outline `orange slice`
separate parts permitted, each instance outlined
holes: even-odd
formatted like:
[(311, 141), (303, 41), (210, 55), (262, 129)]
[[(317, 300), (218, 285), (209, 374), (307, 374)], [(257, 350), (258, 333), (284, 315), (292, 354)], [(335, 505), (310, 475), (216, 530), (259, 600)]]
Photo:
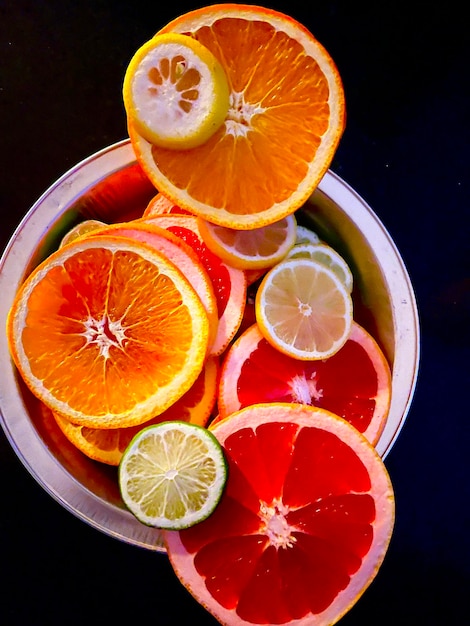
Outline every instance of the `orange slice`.
[(330, 357), (343, 346), (349, 335), (353, 318), (353, 308), (351, 296), (343, 283), (332, 270), (321, 263), (308, 258), (293, 258), (282, 261), (268, 271), (257, 290), (255, 305), (257, 322), (263, 335), (276, 349), (297, 359), (324, 359)]
[(211, 349), (211, 354), (219, 355), (223, 352), (235, 335), (242, 321), (247, 291), (247, 280), (244, 272), (225, 263), (208, 249), (201, 236), (198, 226), (197, 218), (193, 216), (179, 215), (173, 214), (142, 218), (143, 222), (152, 224), (168, 230), (185, 241), (195, 251), (206, 270), (212, 282), (217, 303), (218, 313), (218, 325), (217, 334)]
[(266, 226), (246, 231), (229, 228), (215, 224), (201, 218), (197, 221), (201, 236), (209, 249), (226, 262), (234, 267), (247, 270), (273, 267), (272, 266), (286, 256), (295, 243), (297, 234), (295, 218), (293, 214)]
[(160, 32), (189, 34), (211, 51), (221, 64), (227, 77), (230, 91), (230, 106), (224, 123), (203, 145), (189, 150), (170, 150), (159, 147), (146, 140), (131, 121), (129, 133), (137, 158), (155, 186), (177, 204), (210, 221), (230, 228), (245, 229), (257, 228), (281, 219), (302, 205), (311, 194), (329, 167), (343, 131), (345, 120), (344, 94), (338, 70), (326, 50), (302, 24), (279, 12), (255, 6), (231, 4), (220, 4), (201, 8), (183, 15), (168, 24)]
[(34, 394), (51, 409), (75, 423), (90, 427), (115, 428), (140, 424), (163, 412), (190, 388), (200, 373), (207, 353), (209, 326), (207, 315), (198, 295), (177, 268), (161, 254), (146, 244), (126, 238), (103, 235), (78, 239), (53, 253), (33, 271), (18, 291), (9, 314), (7, 329), (9, 345), (14, 360), (24, 380)]
[(153, 247), (176, 265), (198, 294), (205, 309), (209, 323), (208, 350), (210, 354), (218, 331), (218, 313), (217, 302), (211, 280), (195, 251), (179, 237), (167, 230), (153, 224), (145, 223), (139, 220), (135, 220), (131, 222), (112, 225), (90, 232), (89, 236), (95, 236), (105, 234), (128, 237), (134, 240), (141, 241)]
[(229, 90), (224, 70), (215, 56), (204, 46), (195, 39), (182, 34), (169, 33), (155, 36), (138, 50), (133, 57), (126, 71), (123, 88), (124, 104), (130, 121), (147, 141), (162, 147), (184, 149), (193, 148), (207, 141), (223, 122), (229, 108)]
[(218, 421), (249, 405), (277, 401), (301, 403), (326, 409), (348, 421), (375, 446), (386, 423), (391, 401), (391, 371), (385, 356), (377, 343), (365, 329), (354, 322), (347, 343), (334, 355), (326, 360), (305, 361), (292, 358), (279, 352), (264, 338), (256, 324), (248, 328), (229, 349), (222, 364), (218, 394)]
[(222, 623), (243, 626), (262, 624), (325, 626), (336, 623), (357, 601), (375, 577), (387, 551), (393, 529), (395, 512), (393, 490), (387, 470), (377, 452), (357, 430), (340, 418), (321, 409), (293, 404), (272, 403), (247, 407), (231, 418), (218, 423), (211, 431), (222, 445), (229, 467), (226, 489), (216, 509), (210, 517), (196, 526), (177, 532), (163, 533), (171, 563), (178, 577), (195, 598)]
[(102, 429), (92, 428), (75, 424), (57, 414), (53, 415), (62, 432), (73, 445), (88, 457), (100, 462), (115, 466), (119, 465), (123, 453), (135, 435), (144, 427), (164, 421), (177, 420), (205, 426), (214, 407), (216, 398), (218, 367), (218, 359), (214, 357), (207, 360), (203, 369), (190, 389), (177, 401), (161, 414), (142, 425), (124, 428), (108, 429)]

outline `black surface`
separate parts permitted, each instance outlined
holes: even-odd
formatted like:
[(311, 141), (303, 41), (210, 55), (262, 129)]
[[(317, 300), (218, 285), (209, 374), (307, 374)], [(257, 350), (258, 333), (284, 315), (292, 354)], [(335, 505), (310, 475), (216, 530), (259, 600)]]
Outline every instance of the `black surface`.
[[(469, 172), (469, 114), (467, 29), (455, 2), (308, 2), (301, 8), (285, 1), (271, 4), (304, 22), (333, 55), (344, 81), (348, 107), (348, 126), (332, 167), (368, 201), (390, 232), (407, 266), (416, 291), (422, 326), (422, 361), (415, 398), (405, 427), (386, 461), (396, 491), (397, 521), (389, 552), (376, 580), (341, 623), (345, 626), (375, 626), (379, 624), (442, 626), (468, 623), (469, 556), (469, 490), (468, 486), (470, 321)], [(133, 52), (170, 18), (198, 4), (130, 2), (53, 0), (49, 1), (0, 0), (0, 202), (2, 221), (0, 240), (2, 250), (18, 221), (44, 190), (71, 166), (92, 153), (127, 136), (120, 91), (124, 71)], [(125, 619), (162, 625), (215, 623), (177, 582), (165, 557), (127, 546), (88, 527), (53, 501), (24, 470), (2, 433), (0, 437), (1, 500), (0, 517), (0, 624), (5, 626), (37, 624), (125, 623)]]

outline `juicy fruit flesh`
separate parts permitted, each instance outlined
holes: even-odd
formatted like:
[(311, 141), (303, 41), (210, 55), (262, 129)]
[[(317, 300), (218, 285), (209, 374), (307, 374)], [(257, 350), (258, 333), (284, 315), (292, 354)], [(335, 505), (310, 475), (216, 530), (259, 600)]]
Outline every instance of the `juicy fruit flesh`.
[(372, 544), (374, 533), (373, 526), (377, 515), (369, 472), (353, 450), (334, 433), (315, 427), (301, 428), (295, 423), (280, 423), (275, 421), (252, 428), (242, 428), (226, 438), (223, 444), (229, 467), (229, 480), (226, 491), (213, 516), (201, 524), (179, 534), (185, 550), (194, 555), (194, 566), (213, 598), (225, 608), (235, 610), (237, 615), (248, 622), (273, 624), (287, 622), (326, 610), (359, 569)]
[(222, 450), (217, 440), (208, 430), (195, 425), (177, 421), (170, 421), (146, 428), (137, 435), (125, 451), (119, 467), (119, 483), (123, 500), (138, 519), (147, 524), (161, 528), (174, 529), (186, 528), (206, 518), (218, 503), (226, 481), (226, 465)]
[[(29, 300), (29, 310), (22, 336), (25, 353), (30, 356), (32, 372), (48, 388), (53, 388), (58, 399), (91, 415), (103, 415), (121, 412), (124, 406), (145, 400), (154, 388), (156, 379), (165, 384), (169, 382), (174, 373), (187, 359), (186, 351), (191, 344), (191, 317), (186, 306), (182, 305), (181, 296), (170, 280), (149, 263), (144, 262), (132, 252), (91, 251), (72, 256), (62, 267), (55, 267), (35, 288)], [(83, 390), (88, 384), (100, 379), (107, 396), (91, 394), (84, 397)], [(178, 321), (179, 344), (177, 350), (169, 338), (174, 337), (170, 327)], [(62, 357), (56, 360), (57, 366), (51, 370), (51, 361), (41, 358), (41, 354), (56, 355), (60, 353)], [(162, 313), (149, 319), (147, 312), (149, 306)], [(177, 318), (168, 315), (168, 307), (178, 312)], [(149, 299), (137, 299), (136, 294), (143, 291)], [(76, 388), (77, 371), (81, 376), (82, 384)], [(100, 274), (96, 273), (97, 262), (104, 269)], [(128, 389), (127, 381), (133, 379), (132, 389)], [(131, 272), (134, 278), (131, 284), (128, 279)], [(141, 363), (140, 369), (135, 369), (135, 362)]]
[(258, 344), (256, 358), (247, 359), (241, 370), (238, 387), (238, 398), (242, 408), (258, 402), (279, 401), (302, 402), (324, 408), (348, 420), (362, 433), (366, 430), (374, 413), (375, 405), (374, 397), (378, 392), (376, 371), (364, 349), (355, 342), (348, 341), (338, 353), (327, 359), (307, 362), (297, 360), (281, 354), (275, 354), (276, 368), (272, 368), (273, 348), (264, 338)]

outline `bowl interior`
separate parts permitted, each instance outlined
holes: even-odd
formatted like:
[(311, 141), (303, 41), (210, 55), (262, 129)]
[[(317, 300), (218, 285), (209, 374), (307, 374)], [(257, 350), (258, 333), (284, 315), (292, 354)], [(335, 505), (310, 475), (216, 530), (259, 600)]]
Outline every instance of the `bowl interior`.
[[(404, 423), (415, 387), (419, 354), (418, 320), (413, 292), (407, 272), (392, 240), (377, 217), (362, 199), (338, 177), (329, 171), (319, 187), (298, 215), (299, 222), (309, 226), (343, 255), (352, 269), (355, 281), (354, 293), (355, 319), (373, 335), (382, 347), (392, 368), (392, 403), (388, 422), (376, 449), (385, 458)], [(3, 332), (0, 341), (0, 357), (6, 371), (0, 383), (0, 405), (2, 426), (16, 453), (27, 469), (44, 488), (67, 509), (91, 525), (124, 541), (151, 549), (163, 550), (159, 531), (141, 525), (123, 506), (117, 484), (117, 469), (90, 460), (82, 454), (63, 436), (50, 412), (26, 388), (10, 359), (6, 339)], [(58, 180), (33, 206), (19, 226), (6, 249), (1, 261), (0, 286), (2, 297), (0, 316), (4, 328), (9, 308), (18, 287), (31, 270), (58, 246), (63, 235), (75, 224), (86, 219), (96, 219), (106, 222), (123, 222), (141, 215), (155, 191), (137, 164), (129, 142), (123, 141), (83, 161)]]

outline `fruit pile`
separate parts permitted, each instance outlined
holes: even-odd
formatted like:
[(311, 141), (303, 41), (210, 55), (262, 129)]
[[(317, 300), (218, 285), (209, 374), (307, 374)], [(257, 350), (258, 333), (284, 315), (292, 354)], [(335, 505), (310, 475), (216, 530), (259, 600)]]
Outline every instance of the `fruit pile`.
[(200, 603), (224, 624), (334, 624), (351, 607), (374, 578), (385, 555), (394, 523), (394, 496), (388, 473), (374, 448), (386, 422), (391, 396), (390, 367), (374, 338), (353, 320), (353, 274), (343, 258), (309, 229), (297, 223), (300, 210), (331, 163), (344, 127), (344, 96), (338, 72), (327, 52), (303, 26), (284, 14), (253, 6), (215, 4), (178, 17), (135, 53), (126, 73), (123, 92), (131, 141), (141, 167), (158, 191), (140, 218), (124, 223), (84, 222), (65, 235), (58, 249), (33, 270), (19, 289), (9, 315), (7, 330), (12, 357), (27, 386), (52, 412), (63, 434), (90, 459), (116, 466), (123, 501), (140, 522), (162, 528), (168, 555), (178, 577)]

